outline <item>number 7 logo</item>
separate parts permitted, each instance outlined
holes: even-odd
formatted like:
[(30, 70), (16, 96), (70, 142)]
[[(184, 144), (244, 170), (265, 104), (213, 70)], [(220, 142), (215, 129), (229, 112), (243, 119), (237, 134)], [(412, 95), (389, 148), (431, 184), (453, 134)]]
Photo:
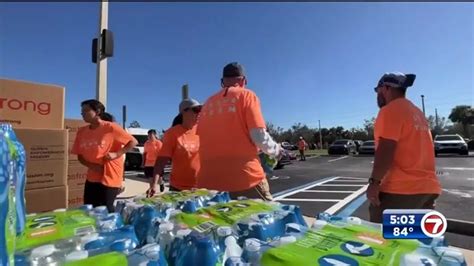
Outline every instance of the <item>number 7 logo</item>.
[(431, 211), (427, 213), (426, 213), (421, 220), (421, 228), (423, 232), (427, 237), (434, 238), (442, 236), (446, 231), (447, 227), (447, 221), (444, 215), (436, 211)]

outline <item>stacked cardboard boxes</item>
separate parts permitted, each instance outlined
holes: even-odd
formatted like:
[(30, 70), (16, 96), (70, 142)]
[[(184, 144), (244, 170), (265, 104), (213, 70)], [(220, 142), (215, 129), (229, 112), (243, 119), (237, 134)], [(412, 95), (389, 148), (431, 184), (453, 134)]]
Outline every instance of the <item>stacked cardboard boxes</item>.
[(27, 180), (25, 196), (28, 213), (41, 212), (67, 207), (68, 197), (67, 179), (68, 167), (68, 134), (64, 127), (64, 106), (65, 88), (59, 86), (4, 79), (0, 79), (0, 121), (12, 124), (19, 139), (26, 148), (26, 172)]
[(69, 200), (68, 201), (68, 207), (75, 207), (79, 206), (83, 204), (83, 196), (84, 186), (87, 174), (87, 168), (79, 163), (76, 155), (70, 154), (76, 137), (77, 130), (81, 127), (87, 125), (83, 120), (67, 119), (65, 121), (65, 127), (68, 131), (69, 146), (69, 154), (67, 179)]

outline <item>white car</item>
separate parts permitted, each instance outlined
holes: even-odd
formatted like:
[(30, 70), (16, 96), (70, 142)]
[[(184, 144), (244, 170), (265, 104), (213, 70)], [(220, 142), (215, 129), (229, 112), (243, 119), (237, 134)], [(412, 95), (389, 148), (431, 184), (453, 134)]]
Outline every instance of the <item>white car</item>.
[(144, 148), (144, 143), (147, 141), (148, 137), (148, 130), (150, 129), (138, 128), (127, 128), (126, 131), (130, 134), (138, 141), (138, 145), (126, 154), (125, 167), (126, 169), (133, 168), (137, 168), (141, 167), (143, 158)]
[(468, 147), (467, 143), (465, 141), (461, 136), (456, 134), (457, 135), (437, 135), (434, 140), (435, 150), (435, 156), (438, 156), (438, 154), (445, 153), (455, 153), (461, 155), (467, 155), (469, 154)]

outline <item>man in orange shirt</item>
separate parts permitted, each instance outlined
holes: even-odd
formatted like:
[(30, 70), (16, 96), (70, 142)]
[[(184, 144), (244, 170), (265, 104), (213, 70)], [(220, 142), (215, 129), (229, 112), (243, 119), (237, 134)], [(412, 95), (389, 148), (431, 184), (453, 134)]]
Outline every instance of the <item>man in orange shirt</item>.
[(224, 67), (221, 82), (221, 90), (207, 100), (199, 117), (198, 132), (200, 139), (200, 151), (201, 167), (197, 177), (198, 187), (223, 191), (229, 191), (232, 199), (242, 195), (251, 198), (260, 198), (266, 200), (272, 200), (269, 186), (258, 156), (259, 149), (272, 157), (280, 157), (281, 147), (271, 137), (266, 130), (265, 122), (262, 115), (259, 100), (254, 92), (246, 88), (247, 81), (242, 66), (237, 63), (231, 63)]
[(380, 110), (375, 125), (375, 133), (376, 149), (373, 170), (369, 182), (369, 186), (367, 190), (367, 196), (370, 202), (369, 210), (370, 214), (370, 221), (382, 223), (382, 214), (385, 209), (434, 209), (435, 200), (441, 192), (441, 187), (435, 172), (435, 165), (434, 146), (429, 126), (426, 118), (419, 108), (405, 98), (407, 88), (413, 85), (416, 76), (412, 74), (392, 73), (386, 73), (380, 80), (375, 90), (377, 94), (377, 100)]
[(124, 166), (122, 156), (137, 145), (137, 140), (115, 123), (102, 120), (101, 118), (105, 110), (104, 105), (96, 100), (88, 100), (81, 103), (83, 120), (90, 125), (82, 127), (78, 130), (74, 144), (72, 149), (72, 153), (77, 155), (80, 163), (88, 168), (87, 177), (84, 190), (84, 203), (95, 206), (107, 206), (109, 212), (114, 212), (114, 201), (122, 186)]
[(306, 161), (305, 152), (305, 151), (307, 147), (307, 143), (305, 141), (302, 136), (300, 136), (300, 140), (298, 142), (298, 146), (300, 154), (300, 161)]
[[(157, 134), (155, 129), (150, 129), (148, 132), (148, 140), (145, 142), (144, 147), (143, 161), (142, 164), (144, 168), (144, 174), (147, 179), (150, 180), (153, 178), (154, 166), (159, 152), (163, 146), (162, 142), (158, 139)], [(160, 190), (163, 191), (164, 189), (163, 184), (160, 184)]]

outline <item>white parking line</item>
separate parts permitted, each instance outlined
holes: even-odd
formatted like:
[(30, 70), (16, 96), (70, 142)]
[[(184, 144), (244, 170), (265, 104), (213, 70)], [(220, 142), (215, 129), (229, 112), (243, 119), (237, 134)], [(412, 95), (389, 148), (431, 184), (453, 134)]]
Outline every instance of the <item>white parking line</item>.
[(298, 201), (315, 202), (338, 202), (341, 200), (335, 199), (314, 199), (296, 198), (283, 198), (285, 199), (280, 199), (277, 201)]
[(367, 180), (367, 178), (353, 177), (341, 177), (337, 180)]
[(350, 156), (344, 156), (342, 157), (330, 160), (328, 160), (328, 162), (332, 162), (344, 159), (348, 158)]
[(366, 191), (368, 185), (366, 185), (362, 187), (354, 193), (345, 198), (329, 208), (324, 212), (326, 212), (330, 214), (334, 214), (335, 213), (340, 209), (353, 200)]
[(352, 180), (344, 180), (338, 179), (336, 180), (331, 181), (334, 182), (365, 182), (366, 184), (367, 180), (366, 179), (354, 180), (356, 179)]
[(319, 185), (320, 187), (327, 186), (342, 187), (357, 187), (366, 186), (364, 185), (358, 184), (352, 185), (354, 184), (321, 184), (323, 185)]
[(327, 182), (329, 182), (338, 178), (340, 177), (334, 177), (329, 179), (328, 179), (324, 181), (319, 182), (314, 184), (308, 185), (310, 186), (303, 187), (299, 189), (292, 191), (289, 192), (278, 196), (273, 199), (276, 201), (282, 199), (288, 196), (296, 194), (307, 189), (314, 188), (312, 187), (318, 186)]
[(452, 170), (467, 171), (474, 171), (474, 168), (464, 167), (442, 167), (437, 169), (448, 170)]
[(356, 191), (348, 191), (336, 190), (332, 191), (324, 190), (306, 190), (301, 192), (302, 193), (310, 192), (319, 193), (353, 193)]

